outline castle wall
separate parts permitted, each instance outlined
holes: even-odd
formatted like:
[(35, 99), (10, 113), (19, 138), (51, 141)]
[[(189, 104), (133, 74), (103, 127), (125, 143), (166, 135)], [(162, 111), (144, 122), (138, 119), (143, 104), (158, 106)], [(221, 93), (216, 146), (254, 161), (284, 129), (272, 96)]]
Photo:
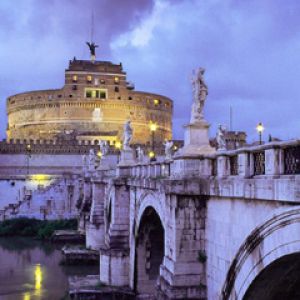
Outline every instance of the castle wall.
[[(40, 154), (8, 154), (0, 154), (0, 176), (32, 175), (41, 174), (55, 175), (72, 174), (81, 174), (83, 165), (83, 154), (54, 154), (50, 153)], [(108, 155), (107, 158), (112, 165), (116, 164), (118, 157), (115, 155)]]
[(24, 178), (20, 178), (13, 176), (15, 177), (5, 177), (0, 179), (0, 210), (2, 210), (7, 206), (10, 204), (15, 204), (20, 200), (21, 196), (21, 192), (27, 184)]
[(59, 135), (69, 131), (74, 131), (79, 140), (103, 140), (122, 141), (124, 123), (130, 119), (133, 129), (132, 144), (145, 144), (153, 142), (149, 126), (150, 123), (157, 123), (157, 128), (154, 138), (157, 143), (161, 143), (172, 138), (172, 121), (173, 105), (172, 100), (164, 96), (152, 93), (135, 91), (133, 86), (126, 80), (126, 73), (122, 71), (122, 66), (106, 62), (97, 62), (93, 64), (89, 61), (81, 61), (73, 60), (70, 64), (65, 74), (65, 85), (60, 89), (26, 92), (11, 96), (7, 100), (8, 125), (7, 134), (7, 139), (54, 139)]
[(82, 155), (62, 154), (57, 155), (53, 154), (33, 154), (29, 155), (23, 154), (0, 154), (0, 175), (15, 175), (38, 174), (53, 174), (57, 175), (67, 173), (75, 174), (79, 174), (82, 170)]

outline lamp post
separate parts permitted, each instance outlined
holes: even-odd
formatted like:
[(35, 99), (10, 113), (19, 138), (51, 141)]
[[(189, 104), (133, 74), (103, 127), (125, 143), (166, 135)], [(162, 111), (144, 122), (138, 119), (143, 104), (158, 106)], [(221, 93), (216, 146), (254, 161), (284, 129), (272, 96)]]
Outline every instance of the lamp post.
[(156, 160), (155, 155), (154, 142), (155, 142), (154, 138), (155, 132), (157, 129), (157, 124), (153, 122), (150, 122), (150, 125), (149, 125), (151, 133), (151, 140), (152, 138), (151, 145), (152, 143), (151, 148), (151, 150), (149, 154), (150, 160), (150, 161), (154, 161)]
[(115, 146), (116, 151), (117, 149), (117, 156), (118, 154), (117, 160), (119, 163), (120, 157), (120, 152), (122, 147), (122, 143), (120, 141), (116, 141), (114, 146)]
[(259, 122), (256, 128), (257, 131), (259, 135), (259, 145), (263, 144), (262, 143), (262, 133), (264, 130), (263, 124), (260, 122)]
[(32, 145), (28, 144), (26, 146), (27, 162), (27, 175), (29, 175), (29, 163), (31, 155), (31, 146)]

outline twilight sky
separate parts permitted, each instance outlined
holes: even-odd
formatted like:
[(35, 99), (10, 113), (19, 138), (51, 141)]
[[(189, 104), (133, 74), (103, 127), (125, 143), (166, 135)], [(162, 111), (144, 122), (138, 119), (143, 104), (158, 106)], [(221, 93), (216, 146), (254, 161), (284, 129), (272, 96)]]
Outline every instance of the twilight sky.
[(269, 134), (283, 139), (300, 138), (300, 120), (299, 116), (300, 104), (300, 1), (294, 0), (123, 0), (0, 0), (0, 138), (5, 138), (6, 119), (5, 104), (6, 98), (10, 95), (25, 91), (61, 87), (64, 81), (64, 72), (69, 60), (75, 56), (79, 59), (89, 59), (89, 52), (85, 42), (90, 39), (90, 18), (93, 10), (95, 20), (94, 39), (100, 46), (97, 55), (98, 60), (110, 60), (116, 63), (122, 62), (129, 79), (134, 82), (137, 90), (160, 93), (174, 99), (174, 138), (183, 138), (182, 126), (188, 122), (192, 97), (190, 80), (192, 69), (201, 66), (207, 69), (205, 75), (209, 91), (205, 109), (206, 119), (211, 123), (210, 136), (215, 135), (217, 124), (229, 125), (229, 106), (233, 107), (233, 130), (246, 130), (249, 143), (258, 137), (255, 129), (257, 122), (263, 122), (265, 129), (264, 136), (266, 140)]

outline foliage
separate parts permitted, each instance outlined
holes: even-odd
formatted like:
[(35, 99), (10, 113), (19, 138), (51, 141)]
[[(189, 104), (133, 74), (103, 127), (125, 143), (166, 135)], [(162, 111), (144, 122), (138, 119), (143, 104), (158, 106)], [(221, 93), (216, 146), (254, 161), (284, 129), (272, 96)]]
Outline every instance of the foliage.
[(205, 263), (207, 259), (207, 255), (206, 255), (205, 251), (201, 250), (198, 252), (198, 261), (201, 263)]
[(55, 230), (66, 230), (70, 229), (75, 230), (77, 229), (77, 219), (63, 220), (41, 220), (26, 218), (21, 218), (11, 219), (0, 222), (0, 236), (32, 236), (41, 239), (45, 239), (50, 238)]

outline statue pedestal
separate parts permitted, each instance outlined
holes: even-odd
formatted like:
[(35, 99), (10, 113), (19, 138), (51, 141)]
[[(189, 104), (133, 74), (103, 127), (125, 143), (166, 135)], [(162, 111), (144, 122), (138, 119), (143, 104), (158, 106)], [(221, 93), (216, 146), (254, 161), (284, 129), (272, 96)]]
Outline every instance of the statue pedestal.
[(126, 148), (121, 151), (121, 154), (120, 161), (118, 165), (119, 166), (130, 166), (136, 164), (136, 158), (135, 151), (133, 149), (129, 148), (126, 149)]
[(184, 126), (185, 131), (184, 136), (184, 146), (178, 154), (178, 156), (183, 157), (191, 157), (195, 156), (213, 154), (216, 150), (210, 146), (209, 142), (208, 131), (210, 126), (203, 118), (203, 120), (192, 123)]

